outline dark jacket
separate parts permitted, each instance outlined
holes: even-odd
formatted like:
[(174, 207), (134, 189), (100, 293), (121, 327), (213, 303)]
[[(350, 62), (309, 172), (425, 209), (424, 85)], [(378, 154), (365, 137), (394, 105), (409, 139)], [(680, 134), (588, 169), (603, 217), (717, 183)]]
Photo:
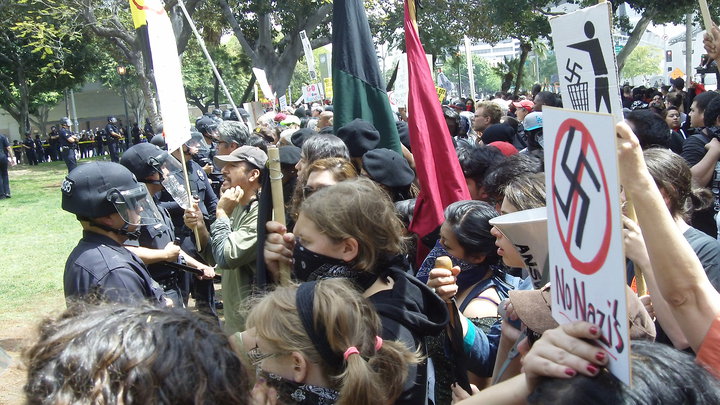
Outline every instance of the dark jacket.
[[(370, 302), (374, 305), (381, 318), (383, 330), (382, 338), (401, 341), (414, 352), (419, 346), (426, 355), (425, 338), (429, 336), (437, 336), (442, 332), (449, 320), (449, 315), (445, 303), (423, 283), (407, 273), (410, 267), (409, 263), (404, 259), (397, 258), (383, 268), (388, 269), (381, 273), (381, 277), (390, 277), (394, 282), (392, 289), (379, 292), (369, 297)], [(427, 361), (411, 368), (402, 394), (395, 404), (424, 404), (427, 394)]]

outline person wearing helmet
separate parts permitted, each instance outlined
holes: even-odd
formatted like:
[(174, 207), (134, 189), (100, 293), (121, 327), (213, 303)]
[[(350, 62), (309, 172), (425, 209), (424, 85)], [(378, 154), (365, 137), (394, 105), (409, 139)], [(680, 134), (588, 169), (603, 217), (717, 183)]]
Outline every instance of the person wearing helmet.
[(70, 131), (71, 123), (70, 118), (64, 117), (60, 119), (59, 141), (62, 158), (66, 165), (69, 173), (77, 166), (76, 155), (76, 151), (78, 138)]
[[(192, 159), (192, 153), (203, 147), (204, 141), (201, 135), (198, 133), (180, 148), (172, 152), (172, 156), (178, 160), (182, 160), (181, 152), (183, 153), (187, 171), (191, 193), (201, 212), (207, 229), (215, 219), (215, 214), (218, 198), (210, 178), (203, 170), (201, 166)], [(196, 260), (204, 264), (208, 263), (197, 250), (193, 231), (183, 224), (184, 208), (177, 203), (168, 193), (164, 192), (160, 195), (161, 205), (167, 209), (175, 225), (176, 234), (181, 240), (181, 248)], [(186, 283), (183, 293), (186, 300), (191, 292), (195, 301), (196, 308), (213, 316), (217, 317), (213, 282), (208, 280), (186, 277)]]
[(64, 273), (64, 293), (67, 301), (78, 299), (103, 300), (114, 302), (133, 302), (147, 300), (165, 306), (166, 302), (162, 289), (151, 277), (143, 261), (122, 245), (129, 239), (138, 238), (141, 225), (154, 225), (160, 223), (161, 218), (144, 184), (138, 182), (133, 174), (122, 165), (109, 162), (91, 162), (80, 166), (69, 173), (61, 184), (62, 209), (76, 215), (83, 229), (83, 236), (66, 261)]
[(222, 187), (222, 194), (217, 205), (215, 222), (207, 229), (202, 213), (195, 203), (191, 209), (185, 211), (184, 220), (189, 229), (197, 229), (203, 246), (202, 253), (208, 261), (216, 263), (223, 275), (222, 282), (223, 299), (225, 306), (225, 329), (229, 334), (244, 330), (244, 317), (238, 310), (250, 293), (256, 267), (257, 239), (257, 224), (258, 210), (257, 195), (261, 186), (261, 176), (266, 171), (267, 154), (255, 146), (243, 145), (227, 155), (215, 157), (215, 162), (222, 170), (224, 181)]
[(172, 300), (175, 307), (185, 307), (181, 287), (184, 283), (184, 274), (171, 264), (185, 264), (203, 271), (205, 278), (210, 279), (214, 276), (213, 268), (197, 261), (181, 250), (180, 246), (175, 243), (175, 235), (173, 222), (167, 210), (161, 206), (157, 195), (162, 191), (167, 191), (183, 205), (189, 205), (187, 194), (182, 185), (182, 176), (180, 163), (166, 152), (154, 145), (147, 143), (142, 143), (131, 147), (123, 154), (120, 163), (133, 173), (139, 181), (145, 184), (157, 207), (162, 219), (161, 223), (150, 226), (141, 227), (138, 241), (125, 244), (127, 248), (141, 258), (146, 265), (152, 278), (160, 284), (164, 291), (166, 296)]
[(118, 127), (118, 121), (116, 117), (110, 116), (108, 119), (108, 123), (105, 128), (105, 132), (107, 135), (108, 140), (107, 144), (112, 163), (113, 162), (119, 162), (118, 145), (118, 141), (122, 139), (122, 136)]

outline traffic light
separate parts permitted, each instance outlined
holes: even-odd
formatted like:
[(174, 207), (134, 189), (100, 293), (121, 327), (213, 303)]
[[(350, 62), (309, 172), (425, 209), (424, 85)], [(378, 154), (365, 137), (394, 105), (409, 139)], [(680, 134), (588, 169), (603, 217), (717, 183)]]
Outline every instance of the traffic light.
[(667, 50), (665, 54), (666, 54), (666, 62), (672, 62), (672, 50)]

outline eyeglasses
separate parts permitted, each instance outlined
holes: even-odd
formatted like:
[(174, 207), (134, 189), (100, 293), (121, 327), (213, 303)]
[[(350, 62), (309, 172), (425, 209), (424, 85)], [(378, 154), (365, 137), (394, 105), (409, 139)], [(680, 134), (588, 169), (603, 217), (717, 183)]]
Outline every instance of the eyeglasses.
[(256, 343), (255, 347), (251, 349), (246, 353), (250, 361), (253, 366), (259, 366), (261, 362), (265, 360), (276, 356), (283, 353), (281, 352), (266, 354), (261, 351)]

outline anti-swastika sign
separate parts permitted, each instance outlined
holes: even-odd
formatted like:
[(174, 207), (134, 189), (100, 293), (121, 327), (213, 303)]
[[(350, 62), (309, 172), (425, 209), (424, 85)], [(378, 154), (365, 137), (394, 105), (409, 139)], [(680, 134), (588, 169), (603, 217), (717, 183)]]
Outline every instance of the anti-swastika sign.
[(548, 216), (548, 238), (553, 317), (561, 324), (576, 320), (583, 320), (597, 324), (604, 336), (597, 343), (606, 350), (610, 360), (609, 370), (621, 380), (629, 384), (630, 379), (629, 346), (629, 325), (627, 316), (625, 266), (622, 238), (622, 227), (613, 115), (550, 108), (543, 108), (545, 147), (547, 208)]

